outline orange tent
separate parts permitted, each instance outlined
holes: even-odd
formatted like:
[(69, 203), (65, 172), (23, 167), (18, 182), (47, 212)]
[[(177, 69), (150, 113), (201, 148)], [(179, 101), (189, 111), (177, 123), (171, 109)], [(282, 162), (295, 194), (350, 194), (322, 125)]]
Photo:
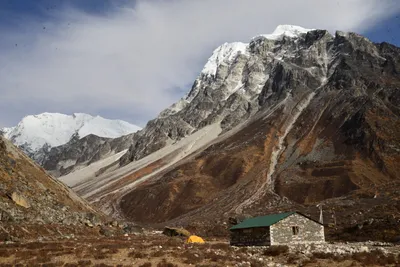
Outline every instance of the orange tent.
[(186, 243), (197, 243), (204, 244), (205, 242), (201, 237), (194, 235), (190, 236), (187, 240)]

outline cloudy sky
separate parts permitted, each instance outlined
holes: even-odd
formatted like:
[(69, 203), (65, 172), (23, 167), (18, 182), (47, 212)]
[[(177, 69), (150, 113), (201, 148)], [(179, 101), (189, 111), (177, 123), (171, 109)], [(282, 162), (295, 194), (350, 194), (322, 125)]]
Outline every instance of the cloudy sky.
[(280, 24), (292, 24), (310, 28), (361, 32), (373, 41), (387, 41), (400, 46), (400, 6), (397, 0), (191, 0), (113, 0), (0, 0), (0, 127), (14, 125), (25, 115), (46, 112), (59, 112), (64, 113), (83, 112), (108, 118), (123, 119), (141, 126), (190, 90), (192, 83), (215, 48), (224, 42), (237, 41), (247, 41), (257, 34), (270, 33)]

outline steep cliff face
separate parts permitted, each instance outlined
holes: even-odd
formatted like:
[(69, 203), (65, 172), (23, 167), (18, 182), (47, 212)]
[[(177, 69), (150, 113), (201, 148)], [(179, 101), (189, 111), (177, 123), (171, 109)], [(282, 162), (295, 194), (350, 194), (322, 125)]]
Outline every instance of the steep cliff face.
[[(196, 220), (222, 219), (237, 214), (256, 214), (274, 210), (295, 209), (305, 209), (316, 210), (315, 205), (323, 201), (327, 207), (329, 216), (335, 211), (342, 214), (339, 223), (356, 223), (375, 216), (383, 218), (387, 215), (399, 218), (400, 208), (398, 189), (400, 184), (400, 118), (400, 49), (387, 43), (375, 44), (358, 34), (338, 32), (333, 36), (326, 31), (312, 30), (291, 36), (282, 35), (278, 38), (256, 37), (234, 57), (228, 57), (217, 68), (215, 73), (202, 73), (185, 99), (165, 112), (151, 124), (160, 125), (167, 120), (188, 124), (195, 128), (218, 121), (225, 132), (216, 143), (177, 165), (136, 186), (134, 190), (123, 196), (120, 205), (123, 215), (135, 221), (189, 223)], [(135, 143), (129, 154), (130, 160), (134, 160), (146, 154), (139, 143)], [(164, 133), (159, 133), (161, 140), (168, 140), (168, 132), (163, 128)]]

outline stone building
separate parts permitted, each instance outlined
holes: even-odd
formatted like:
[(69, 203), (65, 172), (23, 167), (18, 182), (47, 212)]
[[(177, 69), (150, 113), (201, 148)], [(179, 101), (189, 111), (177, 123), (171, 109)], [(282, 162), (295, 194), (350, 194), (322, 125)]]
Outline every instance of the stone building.
[(298, 212), (288, 212), (286, 213), (274, 214), (247, 219), (240, 223), (230, 228), (231, 234), (231, 245), (240, 246), (252, 246), (275, 245), (279, 245), (299, 243), (318, 243), (325, 242), (324, 227), (322, 224)]

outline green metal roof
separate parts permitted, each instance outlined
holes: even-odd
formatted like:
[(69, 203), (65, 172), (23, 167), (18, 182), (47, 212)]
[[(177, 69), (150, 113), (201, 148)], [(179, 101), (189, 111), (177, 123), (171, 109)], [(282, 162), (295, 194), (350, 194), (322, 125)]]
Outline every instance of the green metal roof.
[(249, 228), (262, 227), (268, 227), (293, 214), (297, 212), (285, 212), (287, 213), (273, 214), (265, 216), (256, 217), (244, 220), (244, 221), (230, 228), (230, 230), (241, 229)]

